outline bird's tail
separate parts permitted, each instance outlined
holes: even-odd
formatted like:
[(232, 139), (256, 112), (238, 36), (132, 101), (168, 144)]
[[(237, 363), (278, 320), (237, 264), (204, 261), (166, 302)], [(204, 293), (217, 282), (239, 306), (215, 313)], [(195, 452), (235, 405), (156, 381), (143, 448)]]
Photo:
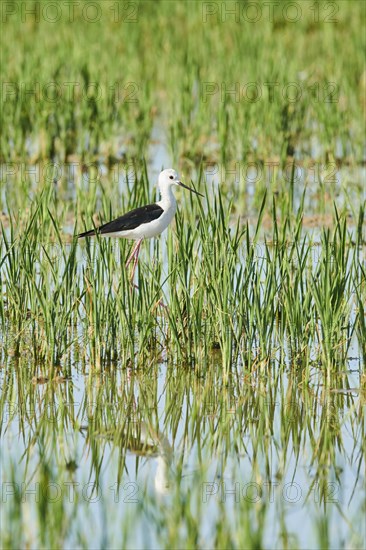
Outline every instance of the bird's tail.
[(94, 229), (90, 230), (89, 230), (85, 232), (79, 234), (78, 237), (79, 238), (81, 238), (95, 235), (95, 233), (96, 233)]

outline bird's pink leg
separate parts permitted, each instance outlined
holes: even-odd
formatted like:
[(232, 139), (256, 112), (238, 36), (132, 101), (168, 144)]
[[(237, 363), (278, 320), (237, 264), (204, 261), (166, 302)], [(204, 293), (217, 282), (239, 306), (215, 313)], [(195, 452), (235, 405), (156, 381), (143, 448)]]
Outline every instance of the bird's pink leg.
[(139, 253), (141, 245), (143, 239), (142, 238), (137, 241), (137, 242), (135, 246), (126, 263), (126, 269), (131, 262), (134, 258), (134, 262), (131, 277), (131, 281), (133, 281), (136, 268), (138, 260)]
[(137, 256), (141, 245), (142, 239), (142, 238), (138, 240), (135, 245), (126, 263), (126, 268), (128, 267), (135, 255), (137, 250)]

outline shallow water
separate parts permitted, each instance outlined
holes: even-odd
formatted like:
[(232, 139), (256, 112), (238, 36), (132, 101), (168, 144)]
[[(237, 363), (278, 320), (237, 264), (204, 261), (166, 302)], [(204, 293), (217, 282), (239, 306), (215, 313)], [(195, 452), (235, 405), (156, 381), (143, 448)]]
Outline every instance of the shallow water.
[[(173, 411), (174, 403), (167, 403), (167, 388), (171, 389), (173, 376), (179, 374), (164, 363), (153, 366), (157, 384), (152, 400), (151, 417), (141, 414), (137, 427), (154, 425), (155, 437), (147, 438), (154, 447), (151, 458), (145, 450), (139, 458), (121, 444), (115, 445), (104, 433), (109, 431), (114, 438), (118, 426), (102, 420), (99, 431), (88, 437), (92, 410), (96, 415), (97, 402), (90, 404), (90, 396), (101, 384), (129, 385), (135, 400), (135, 412), (138, 417), (144, 393), (144, 377), (129, 380), (118, 368), (109, 382), (107, 372), (101, 377), (81, 373), (76, 365), (72, 370), (72, 379), (56, 388), (46, 428), (49, 463), (55, 465), (55, 477), (51, 477), (46, 485), (40, 485), (40, 458), (37, 441), (37, 425), (44, 413), (42, 401), (52, 382), (34, 387), (34, 409), (30, 406), (19, 414), (16, 396), (21, 388), (14, 387), (14, 398), (7, 403), (3, 420), (2, 457), (3, 516), (13, 500), (14, 483), (24, 493), (22, 507), (26, 537), (32, 547), (36, 546), (37, 505), (41, 500), (40, 491), (46, 492), (51, 507), (60, 502), (70, 511), (70, 531), (66, 538), (68, 547), (79, 547), (75, 530), (83, 532), (88, 547), (100, 547), (105, 535), (109, 546), (117, 545), (126, 515), (132, 515), (133, 519), (128, 531), (128, 547), (160, 547), (163, 541), (157, 535), (155, 522), (148, 516), (151, 510), (162, 514), (174, 504), (177, 489), (181, 499), (190, 498), (192, 506), (199, 506), (200, 547), (212, 546), (216, 522), (223, 518), (234, 526), (243, 513), (253, 514), (256, 507), (266, 509), (262, 539), (266, 548), (282, 548), (284, 529), (300, 548), (319, 548), (314, 521), (326, 512), (331, 547), (336, 548), (343, 541), (348, 545), (353, 531), (354, 547), (360, 547), (365, 534), (361, 521), (364, 498), (364, 461), (359, 454), (363, 428), (356, 421), (357, 409), (363, 405), (358, 390), (347, 395), (348, 405), (332, 410), (328, 419), (331, 424), (333, 414), (340, 418), (343, 449), (337, 451), (333, 464), (338, 470), (338, 478), (333, 474), (327, 478), (324, 497), (317, 484), (312, 488), (315, 471), (311, 463), (312, 449), (309, 441), (310, 433), (297, 417), (299, 402), (293, 402), (288, 410), (288, 422), (293, 422), (301, 440), (299, 455), (295, 454), (292, 438), (284, 445), (281, 429), (287, 421), (283, 417), (283, 396), (288, 391), (289, 377), (283, 375), (283, 395), (265, 397), (263, 406), (268, 408), (268, 440), (266, 450), (253, 451), (254, 434), (260, 418), (256, 415), (239, 421), (240, 396), (234, 397), (227, 391), (228, 402), (224, 407), (214, 399), (204, 407), (201, 417), (192, 417), (191, 412), (200, 396), (194, 378), (183, 371), (180, 376), (187, 376), (188, 394), (179, 397), (179, 412)], [(117, 394), (108, 402), (106, 390), (102, 405), (106, 417), (123, 408)], [(353, 372), (346, 374), (350, 388), (357, 388), (360, 361), (353, 359), (348, 362)], [(311, 436), (316, 438), (324, 423), (321, 419), (327, 401), (316, 409)], [(127, 450), (121, 486), (117, 489), (119, 454)], [(66, 473), (65, 462), (76, 461), (77, 469)], [(225, 446), (221, 439), (224, 432), (229, 444)], [(182, 479), (176, 470), (179, 463), (182, 467)], [(215, 434), (218, 434), (219, 446), (215, 449)], [(91, 460), (94, 453), (99, 456), (98, 462)], [(97, 492), (91, 492), (97, 478)], [(130, 418), (128, 424), (135, 427), (134, 419)], [(64, 417), (65, 409), (71, 422)], [(188, 389), (193, 381), (195, 389)], [(274, 361), (273, 369), (280, 368)], [(141, 442), (147, 441), (142, 433)]]

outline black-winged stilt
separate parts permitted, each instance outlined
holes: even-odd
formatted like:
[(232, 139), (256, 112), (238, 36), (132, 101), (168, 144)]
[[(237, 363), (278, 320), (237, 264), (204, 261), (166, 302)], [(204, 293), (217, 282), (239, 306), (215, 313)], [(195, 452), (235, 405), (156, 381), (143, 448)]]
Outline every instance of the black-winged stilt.
[(190, 188), (181, 182), (177, 173), (174, 169), (165, 169), (159, 174), (158, 184), (161, 196), (161, 200), (157, 203), (151, 204), (137, 208), (97, 228), (79, 234), (78, 238), (93, 236), (97, 233), (104, 237), (114, 237), (131, 239), (137, 241), (126, 263), (126, 269), (133, 259), (134, 261), (131, 279), (133, 279), (138, 259), (141, 244), (144, 238), (152, 238), (162, 233), (168, 226), (171, 222), (176, 212), (176, 200), (171, 187), (176, 185), (185, 188), (198, 195), (203, 197), (204, 196), (195, 190)]

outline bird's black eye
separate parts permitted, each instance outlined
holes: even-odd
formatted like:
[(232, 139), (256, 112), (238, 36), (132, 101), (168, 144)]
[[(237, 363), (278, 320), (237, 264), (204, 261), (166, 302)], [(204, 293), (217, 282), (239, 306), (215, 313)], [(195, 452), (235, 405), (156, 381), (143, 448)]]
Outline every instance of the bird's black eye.
[(170, 178), (168, 179), (172, 179), (170, 180), (174, 179), (172, 175), (168, 177)]

